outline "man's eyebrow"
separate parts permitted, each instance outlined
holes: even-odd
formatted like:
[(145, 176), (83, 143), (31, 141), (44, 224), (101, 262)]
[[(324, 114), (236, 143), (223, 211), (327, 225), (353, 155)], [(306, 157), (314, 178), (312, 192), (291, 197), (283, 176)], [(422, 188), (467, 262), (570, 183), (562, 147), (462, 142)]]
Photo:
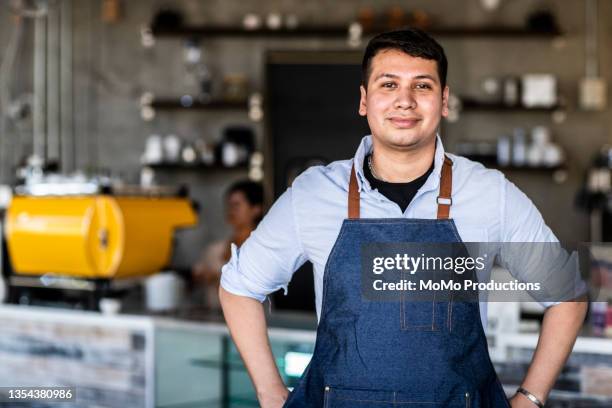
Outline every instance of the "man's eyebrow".
[(434, 76), (427, 74), (422, 74), (414, 77), (414, 79), (429, 79), (435, 82), (436, 82), (436, 78)]
[(400, 77), (397, 75), (389, 73), (380, 73), (375, 79), (375, 81), (380, 79), (383, 78), (399, 79)]
[[(389, 73), (381, 73), (373, 80), (376, 81), (382, 78), (399, 79), (400, 79), (400, 76), (395, 74)], [(415, 76), (411, 79), (427, 79), (431, 80), (434, 82), (438, 81), (437, 80), (434, 76), (427, 74), (420, 74)]]

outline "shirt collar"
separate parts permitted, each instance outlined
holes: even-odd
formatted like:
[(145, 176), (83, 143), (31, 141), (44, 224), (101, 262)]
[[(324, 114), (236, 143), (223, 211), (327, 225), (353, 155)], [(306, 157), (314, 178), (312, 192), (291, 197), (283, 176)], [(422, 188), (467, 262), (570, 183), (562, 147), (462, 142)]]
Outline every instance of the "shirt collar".
[[(353, 163), (357, 176), (357, 180), (360, 191), (370, 191), (373, 190), (364, 174), (363, 169), (366, 156), (372, 152), (372, 135), (368, 135), (363, 137), (354, 157)], [(438, 188), (440, 180), (441, 170), (445, 156), (445, 150), (439, 134), (436, 134), (436, 147), (434, 157), (434, 168), (432, 172), (421, 189), (423, 191), (428, 191)]]

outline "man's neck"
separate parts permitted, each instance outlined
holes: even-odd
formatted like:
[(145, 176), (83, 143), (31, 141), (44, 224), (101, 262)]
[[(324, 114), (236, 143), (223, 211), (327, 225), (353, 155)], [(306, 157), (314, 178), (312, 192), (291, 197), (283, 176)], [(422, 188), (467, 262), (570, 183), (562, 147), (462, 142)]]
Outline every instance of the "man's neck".
[(427, 144), (413, 149), (405, 150), (394, 149), (376, 142), (374, 139), (373, 144), (372, 165), (376, 174), (379, 178), (388, 182), (397, 183), (402, 183), (411, 182), (425, 173), (431, 166), (434, 159), (436, 144), (436, 137)]

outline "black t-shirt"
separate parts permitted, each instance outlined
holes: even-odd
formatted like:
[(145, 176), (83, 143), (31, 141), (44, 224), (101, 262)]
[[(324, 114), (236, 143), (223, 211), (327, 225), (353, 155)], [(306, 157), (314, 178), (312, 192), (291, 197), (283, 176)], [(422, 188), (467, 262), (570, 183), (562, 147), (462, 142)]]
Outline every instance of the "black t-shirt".
[(372, 174), (368, 165), (369, 155), (365, 158), (363, 168), (364, 174), (373, 189), (377, 189), (382, 194), (390, 200), (398, 204), (402, 211), (404, 212), (420, 188), (422, 187), (433, 170), (433, 163), (426, 173), (425, 173), (411, 182), (403, 183), (390, 183), (376, 179)]

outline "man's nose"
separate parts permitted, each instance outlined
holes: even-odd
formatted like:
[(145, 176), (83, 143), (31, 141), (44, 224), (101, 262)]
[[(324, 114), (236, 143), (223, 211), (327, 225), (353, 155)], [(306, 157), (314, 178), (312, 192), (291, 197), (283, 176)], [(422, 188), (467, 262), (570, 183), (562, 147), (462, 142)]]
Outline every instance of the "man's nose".
[(395, 101), (395, 107), (398, 109), (412, 109), (416, 108), (416, 100), (411, 89), (403, 89), (397, 92), (397, 97)]

